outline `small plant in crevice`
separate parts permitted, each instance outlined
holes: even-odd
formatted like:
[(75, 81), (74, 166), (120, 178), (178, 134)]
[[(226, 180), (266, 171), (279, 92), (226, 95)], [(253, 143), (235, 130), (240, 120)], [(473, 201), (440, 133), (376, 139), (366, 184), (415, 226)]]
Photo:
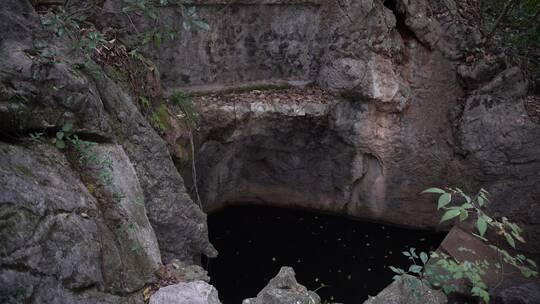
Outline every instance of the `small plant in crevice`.
[[(506, 244), (514, 250), (516, 249), (516, 241), (525, 243), (520, 226), (510, 221), (505, 216), (499, 219), (489, 216), (484, 210), (488, 201), (488, 192), (482, 188), (476, 195), (471, 197), (458, 188), (449, 188), (445, 190), (438, 188), (430, 188), (422, 192), (440, 194), (437, 203), (437, 209), (445, 211), (441, 218), (441, 222), (457, 219), (461, 222), (472, 220), (477, 231), (471, 233), (499, 254), (500, 261), (491, 264), (488, 260), (477, 258), (469, 260), (461, 260), (447, 254), (436, 251), (428, 253), (424, 252), (416, 253), (414, 248), (403, 252), (413, 263), (407, 271), (393, 266), (388, 267), (397, 274), (393, 279), (397, 279), (406, 274), (412, 275), (405, 278), (406, 282), (416, 299), (421, 300), (423, 282), (428, 283), (432, 288), (441, 289), (448, 295), (459, 290), (456, 281), (464, 280), (470, 285), (470, 294), (479, 298), (486, 303), (489, 303), (490, 297), (487, 285), (482, 278), (492, 266), (502, 272), (503, 262), (513, 266), (520, 271), (524, 278), (537, 277), (536, 262), (520, 253), (514, 255), (485, 236), (489, 229), (493, 230), (495, 234), (504, 238)], [(458, 250), (474, 255), (477, 253), (473, 250), (465, 247), (459, 247)], [(455, 204), (450, 204), (454, 201), (462, 202)], [(428, 255), (431, 259), (428, 264)]]
[(191, 129), (196, 129), (199, 119), (197, 110), (189, 95), (182, 91), (176, 91), (171, 95), (170, 99), (173, 104), (179, 107), (182, 113), (179, 116), (179, 118), (183, 119), (186, 123)]
[(150, 119), (153, 124), (161, 131), (163, 132), (167, 131), (170, 127), (169, 120), (169, 111), (166, 105), (162, 103), (158, 106), (157, 106), (155, 110), (151, 112)]
[[(67, 123), (62, 126), (61, 130), (57, 132), (55, 137), (51, 141), (58, 149), (63, 150), (67, 148), (69, 143), (74, 148), (78, 155), (78, 162), (84, 167), (88, 167), (92, 166), (98, 169), (97, 178), (100, 184), (105, 187), (112, 187), (112, 197), (115, 202), (120, 202), (125, 196), (121, 192), (114, 189), (113, 180), (113, 161), (109, 158), (100, 159), (93, 148), (96, 144), (95, 142), (86, 141), (79, 138), (77, 134), (74, 133), (73, 124)], [(95, 186), (92, 184), (87, 187), (90, 192), (95, 192)]]
[(72, 33), (80, 29), (80, 23), (86, 20), (87, 16), (83, 15), (71, 14), (66, 11), (64, 7), (58, 7), (56, 12), (50, 14), (46, 16), (42, 22), (43, 25), (49, 28), (51, 28), (58, 37), (63, 37), (67, 35), (71, 38), (73, 38)]
[(42, 142), (42, 138), (44, 134), (43, 132), (34, 132), (29, 134), (30, 138), (31, 141), (35, 142), (40, 143)]
[(57, 132), (55, 137), (52, 139), (52, 143), (59, 149), (63, 149), (66, 148), (66, 141), (70, 141), (72, 139), (71, 137), (73, 134), (73, 125), (69, 123), (68, 123), (64, 125), (63, 125), (60, 131)]
[(185, 93), (181, 91), (174, 91), (170, 98), (170, 101), (179, 108), (181, 112), (178, 116), (184, 123), (188, 132), (190, 149), (191, 167), (191, 171), (193, 183), (193, 187), (197, 201), (197, 203), (202, 210), (202, 203), (198, 189), (198, 182), (196, 166), (195, 153), (195, 148), (193, 132), (199, 128), (197, 127), (198, 121), (198, 113), (196, 108), (193, 102), (189, 96)]
[(86, 60), (86, 62), (91, 61), (91, 55), (97, 48), (106, 44), (104, 35), (91, 24), (87, 20), (89, 16), (86, 10), (67, 11), (65, 7), (59, 6), (45, 15), (42, 21), (42, 24), (53, 32), (57, 37), (61, 38), (67, 36), (72, 45), (72, 50), (81, 50)]
[[(490, 299), (486, 284), (482, 278), (491, 265), (487, 260), (483, 260), (467, 261), (469, 260), (460, 261), (443, 253), (432, 252), (431, 257), (437, 260), (436, 265), (443, 269), (446, 273), (439, 273), (436, 268), (432, 267), (427, 270), (426, 277), (428, 277), (433, 286), (441, 288), (446, 294), (450, 294), (454, 292), (458, 291), (458, 286), (452, 282), (456, 280), (464, 279), (471, 285), (470, 294), (477, 297), (488, 303)], [(470, 250), (460, 246), (459, 251)], [(500, 268), (501, 266), (498, 262), (495, 267)]]
[(412, 261), (412, 263), (407, 270), (393, 266), (389, 266), (390, 270), (397, 274), (393, 278), (395, 281), (403, 279), (412, 292), (413, 296), (415, 296), (418, 300), (428, 289), (424, 287), (424, 282), (426, 278), (424, 272), (426, 268), (426, 264), (428, 261), (428, 254), (424, 252), (416, 253), (416, 248), (411, 248), (407, 251), (403, 251), (402, 254)]

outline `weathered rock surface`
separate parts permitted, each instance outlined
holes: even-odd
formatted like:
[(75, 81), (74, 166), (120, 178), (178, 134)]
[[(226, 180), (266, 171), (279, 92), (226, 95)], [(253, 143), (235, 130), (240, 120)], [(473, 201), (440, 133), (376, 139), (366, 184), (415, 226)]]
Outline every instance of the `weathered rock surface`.
[(428, 284), (422, 283), (422, 285), (418, 284), (419, 291), (416, 295), (408, 282), (410, 280), (418, 280), (415, 278), (407, 275), (403, 275), (374, 297), (372, 297), (365, 301), (364, 304), (414, 304), (418, 303), (427, 304), (442, 304), (447, 303), (447, 299), (443, 292), (431, 289)]
[(208, 240), (206, 216), (190, 198), (186, 192), (182, 178), (176, 169), (169, 154), (165, 143), (148, 123), (137, 109), (130, 96), (124, 92), (110, 79), (104, 77), (95, 79), (101, 98), (109, 114), (109, 123), (119, 132), (118, 139), (133, 163), (143, 189), (148, 216), (156, 233), (165, 262), (175, 258), (191, 262), (201, 253), (211, 257), (215, 256), (217, 253)]
[(527, 304), (540, 303), (540, 282), (530, 282), (529, 283), (519, 284), (499, 289), (495, 293), (492, 303), (497, 304)]
[(540, 128), (527, 113), (524, 103), (527, 92), (527, 82), (518, 67), (505, 70), (473, 92), (467, 97), (462, 114), (458, 122), (458, 129), (457, 134), (462, 154), (467, 167), (470, 182), (483, 187), (491, 193), (492, 203), (489, 207), (494, 214), (501, 216), (506, 216), (519, 222), (526, 230), (525, 236), (528, 241), (528, 250), (535, 254), (536, 258), (540, 258), (539, 236), (540, 224), (537, 211), (539, 206), (540, 190), (537, 186), (540, 181), (540, 140)]
[[(427, 227), (439, 224), (434, 215), (436, 208), (430, 200), (417, 197), (424, 185), (440, 184), (440, 178), (445, 172), (459, 172), (444, 178), (450, 181), (459, 177), (460, 165), (446, 139), (452, 137), (450, 123), (442, 108), (450, 109), (450, 96), (436, 108), (421, 108), (420, 104), (427, 106), (431, 100), (417, 99), (418, 106), (411, 108), (402, 115), (379, 111), (377, 105), (344, 100), (327, 95), (322, 99), (311, 89), (303, 89), (301, 93), (284, 90), (226, 95), (213, 98), (199, 98), (195, 100), (200, 113), (201, 129), (198, 138), (200, 145), (196, 156), (201, 198), (207, 211), (212, 211), (233, 203), (262, 203), (289, 207), (314, 209), (420, 227)], [(447, 91), (456, 90), (454, 77), (449, 73), (444, 79), (438, 80), (433, 85)], [(436, 93), (425, 90), (420, 94), (434, 98)], [(435, 71), (426, 71), (425, 78), (433, 78)], [(429, 124), (438, 126), (434, 130)]]
[(42, 130), (53, 129), (67, 122), (76, 123), (82, 132), (92, 133), (96, 136), (105, 136), (105, 133), (110, 132), (103, 106), (95, 89), (76, 67), (63, 59), (67, 51), (65, 46), (61, 43), (54, 43), (42, 37), (45, 35), (39, 17), (31, 6), (29, 1), (10, 1), (2, 2), (0, 29), (2, 37), (0, 44), (0, 128), (3, 134), (15, 137), (21, 133), (26, 136), (28, 130)]
[[(287, 5), (296, 9), (310, 7), (290, 27), (297, 29), (295, 23), (314, 16), (319, 20), (318, 58), (313, 62), (317, 67), (313, 73), (288, 78), (277, 72), (266, 78), (305, 80), (333, 93), (322, 102), (314, 99), (311, 89), (305, 89), (300, 99), (286, 90), (225, 95), (205, 101), (203, 97), (196, 99), (201, 121), (198, 139), (197, 162), (199, 189), (206, 210), (212, 211), (232, 203), (260, 203), (320, 210), (417, 227), (432, 227), (438, 224), (435, 215), (436, 209), (431, 200), (417, 196), (428, 185), (459, 184), (465, 169), (458, 155), (449, 113), (457, 106), (464, 93), (456, 73), (459, 58), (466, 49), (478, 42), (474, 38), (477, 33), (466, 14), (468, 9), (462, 3), (414, 1), (363, 1), (345, 2), (338, 6), (321, 0), (300, 4), (279, 0), (276, 5), (280, 10)], [(237, 28), (236, 39), (244, 39), (255, 30), (233, 18), (257, 7), (251, 3), (239, 5), (237, 11), (230, 11), (232, 28)], [(198, 44), (214, 35), (228, 37), (218, 25), (206, 36), (193, 36), (189, 44)], [(245, 58), (241, 47), (231, 45), (231, 50), (222, 52), (242, 63)], [(197, 91), (198, 81), (188, 83), (176, 77), (170, 85)], [(207, 82), (217, 89), (230, 85), (217, 73), (216, 78)], [(214, 6), (200, 7), (202, 15), (212, 22)], [(244, 84), (265, 79), (246, 73), (245, 79), (233, 82)], [(170, 52), (181, 50), (184, 46), (167, 46)], [(248, 57), (255, 62), (261, 62), (262, 57)], [(272, 34), (274, 30), (270, 25), (267, 33)], [(259, 7), (268, 8), (264, 1)]]
[[(113, 202), (94, 197), (80, 179), (65, 156), (56, 149), (47, 145), (31, 145), (27, 147), (1, 143), (0, 180), (3, 188), (0, 197), (1, 231), (2, 243), (0, 259), (2, 288), (2, 303), (18, 303), (26, 301), (38, 303), (72, 303), (74, 299), (82, 303), (93, 303), (90, 299), (84, 302), (84, 298), (91, 298), (114, 301), (114, 294), (123, 295), (142, 288), (146, 280), (151, 277), (161, 261), (155, 236), (146, 217), (144, 206), (136, 205), (134, 200), (123, 199), (116, 205), (109, 205)], [(119, 146), (104, 146), (102, 151), (115, 158), (115, 173), (113, 180), (119, 189), (131, 188), (135, 195), (140, 187), (133, 170)]]
[[(311, 89), (304, 89), (302, 99), (287, 90), (261, 91), (256, 88), (250, 93), (213, 95), (195, 99), (201, 118), (197, 156), (199, 189), (205, 209), (212, 211), (234, 203), (256, 203), (321, 210), (415, 227), (435, 227), (438, 223), (435, 206), (430, 198), (418, 196), (422, 190), (432, 185), (446, 186), (457, 185), (471, 192), (483, 187), (493, 193), (493, 209), (497, 214), (510, 216), (528, 227), (532, 248), (538, 237), (537, 208), (527, 208), (537, 204), (539, 193), (534, 184), (538, 183), (538, 126), (525, 110), (522, 100), (529, 86), (517, 68), (509, 68), (503, 56), (476, 56), (470, 52), (481, 40), (480, 32), (475, 27), (474, 11), (462, 1), (355, 1), (332, 7), (322, 2), (309, 2), (313, 11), (302, 13), (320, 18), (318, 69), (314, 75), (295, 78), (311, 82), (334, 95), (315, 102)], [(176, 79), (174, 86), (197, 90), (198, 84)], [(230, 84), (216, 76), (210, 83), (217, 89)], [(263, 79), (249, 74), (244, 80), (235, 82), (244, 84)], [(254, 9), (252, 2), (238, 7), (238, 14)], [(201, 7), (202, 14), (211, 20), (213, 7)], [(237, 39), (243, 39), (247, 30), (231, 21), (239, 29)], [(226, 53), (242, 62), (244, 52)], [(210, 38), (196, 36), (191, 43)], [(170, 46), (172, 52), (185, 46)], [(292, 5), (280, 0), (278, 6)], [(283, 76), (275, 73), (272, 80)]]
[[(221, 96), (214, 100), (197, 99), (201, 122), (196, 156), (201, 195), (206, 210), (216, 210), (232, 203), (256, 203), (313, 209), (415, 227), (432, 228), (439, 223), (431, 198), (418, 198), (418, 193), (429, 185), (466, 185), (465, 190), (488, 189), (494, 196), (493, 212), (511, 217), (525, 226), (531, 252), (538, 254), (540, 224), (537, 205), (540, 200), (540, 130), (522, 103), (529, 86), (518, 69), (508, 67), (501, 57), (488, 58), (469, 65), (462, 64), (482, 39), (468, 1), (387, 0), (338, 1), (250, 0), (227, 2), (215, 0), (193, 2), (202, 18), (211, 23), (209, 32), (195, 28), (182, 34), (179, 41), (165, 41), (158, 51), (149, 46), (142, 50), (155, 60), (168, 91), (178, 88), (196, 92), (284, 84), (312, 84), (331, 92), (331, 96), (309, 87), (297, 92), (286, 90)], [(105, 75), (97, 77), (83, 67), (66, 42), (47, 33), (29, 1), (4, 0), (0, 14), (0, 177), (1, 301), (9, 303), (115, 303), (141, 300), (138, 292), (160, 263), (177, 258), (190, 265), (201, 253), (211, 257), (217, 253), (208, 240), (205, 215), (186, 193), (183, 180), (174, 167), (166, 145), (141, 114), (131, 96)], [(76, 135), (99, 143), (93, 148), (98, 158), (111, 160), (112, 187), (100, 186), (101, 167), (82, 167), (73, 150), (62, 151), (27, 140), (29, 132), (42, 132), (46, 142), (67, 122), (74, 123)], [(117, 27), (119, 39), (132, 44), (136, 32), (153, 29), (154, 23), (139, 17), (133, 25), (120, 0), (106, 0), (95, 4), (101, 7), (89, 18), (100, 28)], [(281, 301), (284, 296), (307, 300), (313, 295), (297, 284), (291, 271), (286, 269), (254, 301)], [(183, 17), (180, 11), (163, 7), (161, 17), (181, 24)], [(208, 285), (183, 286), (183, 291), (200, 296), (199, 288), (211, 292)], [(293, 296), (291, 286), (301, 291)]]
[(194, 265), (186, 263), (176, 259), (174, 259), (169, 263), (164, 265), (157, 270), (156, 275), (159, 279), (163, 279), (169, 281), (191, 282), (196, 281), (203, 281), (208, 283), (210, 281), (210, 277), (208, 276), (208, 272), (198, 265)]
[(246, 299), (241, 304), (289, 304), (294, 303), (317, 304), (321, 303), (319, 296), (314, 292), (306, 290), (307, 288), (299, 284), (296, 280), (294, 270), (290, 267), (282, 267), (276, 277), (270, 280), (267, 286), (258, 294), (256, 298)]
[[(145, 51), (154, 58), (168, 91), (178, 88), (196, 92), (292, 83), (312, 83), (335, 95), (326, 105), (315, 105), (308, 94), (300, 102), (288, 100), (277, 102), (261, 96), (237, 104), (226, 97), (217, 100), (219, 107), (203, 102), (199, 104), (202, 122), (197, 155), (201, 198), (207, 210), (215, 210), (233, 202), (252, 202), (311, 208), (417, 227), (434, 227), (437, 223), (434, 206), (429, 198), (418, 198), (418, 192), (431, 185), (470, 185), (469, 192), (501, 181), (487, 178), (470, 183), (475, 178), (467, 166), (477, 166), (463, 159), (463, 151), (470, 148), (459, 146), (482, 133), (477, 127), (473, 136), (457, 134), (452, 127), (462, 124), (467, 111), (455, 111), (472, 91), (485, 85), (507, 65), (503, 57), (493, 56), (472, 65), (463, 65), (464, 58), (473, 56), (482, 39), (474, 9), (465, 1), (386, 0), (347, 1), (337, 4), (327, 1), (262, 0), (258, 1), (237, 1), (225, 6), (220, 0), (194, 4), (198, 13), (210, 26), (208, 32), (194, 27), (175, 41), (165, 41), (157, 51), (149, 46)], [(121, 26), (124, 30), (119, 33), (125, 41), (132, 41), (135, 31), (149, 29), (153, 24), (139, 17), (133, 25), (122, 11), (123, 1), (109, 0), (100, 5), (104, 8), (93, 17), (100, 27)], [(167, 224), (159, 224), (153, 218), (169, 217), (152, 202), (149, 211), (150, 220), (157, 226), (157, 235), (164, 253), (181, 250), (159, 236), (168, 233)], [(161, 8), (163, 21), (182, 20), (180, 12)], [(193, 240), (193, 245), (210, 256), (212, 250), (201, 240)], [(504, 80), (507, 85), (514, 86), (513, 82)], [(497, 94), (488, 90), (483, 95)]]
[(150, 298), (149, 303), (152, 304), (220, 304), (217, 290), (211, 285), (202, 281), (193, 281), (195, 282), (182, 283), (161, 288), (154, 294)]
[[(190, 265), (201, 254), (212, 256), (217, 253), (208, 241), (205, 215), (191, 200), (185, 191), (182, 179), (173, 164), (164, 142), (138, 111), (129, 95), (103, 74), (98, 77), (81, 66), (81, 60), (72, 51), (68, 43), (46, 31), (29, 1), (3, 1), (0, 16), (0, 135), (0, 262), (0, 303), (142, 303), (142, 289), (162, 263), (162, 253), (166, 262), (175, 257)], [(74, 125), (73, 131), (78, 138), (97, 142), (80, 150), (66, 138), (67, 148), (59, 149), (48, 143), (67, 122)], [(34, 131), (42, 135), (31, 141), (28, 135)]]

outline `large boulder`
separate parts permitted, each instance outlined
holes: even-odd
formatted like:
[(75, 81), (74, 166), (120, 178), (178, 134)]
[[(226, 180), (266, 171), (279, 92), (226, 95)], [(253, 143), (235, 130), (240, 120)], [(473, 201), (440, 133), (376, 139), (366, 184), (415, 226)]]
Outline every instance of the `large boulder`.
[(415, 277), (407, 275), (403, 275), (397, 279), (376, 296), (370, 298), (363, 303), (366, 304), (420, 304), (418, 303), (427, 304), (443, 304), (447, 303), (447, 299), (443, 292), (434, 290), (430, 288), (429, 284), (419, 280)]
[(321, 303), (320, 297), (314, 292), (307, 290), (307, 288), (297, 282), (295, 276), (294, 270), (290, 267), (282, 267), (279, 272), (257, 296), (256, 298), (247, 299), (243, 300), (242, 304), (287, 304), (296, 303), (317, 304)]
[(539, 236), (540, 224), (537, 211), (539, 206), (540, 196), (540, 189), (536, 186), (540, 181), (540, 153), (540, 125), (534, 122), (535, 117), (529, 114), (525, 105), (527, 90), (527, 82), (520, 70), (514, 67), (504, 70), (491, 80), (470, 94), (466, 99), (462, 113), (458, 120), (457, 136), (462, 150), (460, 152), (468, 169), (469, 183), (478, 187), (482, 186), (491, 193), (492, 202), (489, 207), (493, 215), (506, 216), (524, 226), (525, 234), (528, 244), (525, 249), (534, 253), (536, 259), (540, 258)]
[[(0, 198), (1, 229), (0, 234), (2, 240), (0, 262), (1, 299), (3, 303), (18, 303), (28, 301), (39, 303), (74, 303), (90, 303), (114, 301), (122, 294), (133, 292), (143, 287), (161, 262), (156, 238), (146, 216), (144, 205), (138, 205), (133, 197), (142, 193), (134, 170), (120, 147), (107, 145), (98, 148), (100, 155), (104, 152), (114, 160), (112, 181), (119, 191), (124, 191), (127, 195), (115, 203), (90, 191), (90, 184), (81, 181), (71, 162), (57, 149), (45, 144), (24, 146), (1, 143), (0, 148), (0, 179), (2, 187)], [(93, 175), (90, 168), (87, 175)]]
[(173, 163), (165, 142), (146, 120), (137, 108), (131, 96), (123, 91), (115, 82), (106, 77), (96, 77), (95, 83), (109, 116), (109, 122), (116, 131), (119, 142), (124, 148), (136, 171), (144, 193), (148, 217), (157, 235), (164, 263), (176, 258), (191, 263), (198, 260), (200, 253), (213, 258), (218, 253), (208, 241), (208, 231), (205, 214), (191, 199), (186, 191), (183, 180)]
[(217, 290), (211, 285), (202, 281), (195, 281), (193, 282), (176, 284), (161, 288), (149, 298), (149, 304), (220, 304)]

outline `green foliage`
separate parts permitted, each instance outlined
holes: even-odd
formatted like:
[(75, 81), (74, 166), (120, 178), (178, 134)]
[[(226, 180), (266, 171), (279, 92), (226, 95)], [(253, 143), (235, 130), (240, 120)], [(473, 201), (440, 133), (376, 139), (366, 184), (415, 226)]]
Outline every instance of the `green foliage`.
[[(94, 166), (98, 168), (98, 179), (101, 185), (108, 187), (113, 187), (113, 161), (109, 158), (103, 159), (99, 159), (97, 154), (92, 150), (96, 143), (88, 141), (82, 140), (74, 133), (73, 124), (67, 123), (63, 125), (61, 130), (57, 132), (55, 136), (51, 141), (57, 148), (63, 150), (67, 148), (69, 142), (77, 152), (79, 156), (79, 163), (84, 167)], [(114, 199), (119, 201), (123, 196), (119, 195), (115, 196), (114, 194), (120, 192), (113, 191), (113, 199)]]
[(94, 50), (103, 45), (107, 42), (106, 41), (103, 34), (96, 30), (88, 33), (83, 41), (83, 48), (86, 54), (91, 54)]
[(179, 107), (182, 112), (180, 118), (184, 119), (190, 128), (193, 129), (195, 128), (197, 124), (199, 119), (197, 110), (194, 104), (191, 99), (188, 95), (181, 91), (174, 91), (169, 100), (175, 105)]
[[(152, 43), (159, 48), (164, 41), (177, 39), (178, 33), (175, 27), (174, 20), (167, 20), (160, 17), (160, 8), (166, 7), (178, 11), (182, 17), (182, 27), (187, 31), (191, 30), (194, 26), (203, 30), (209, 30), (209, 25), (200, 18), (194, 6), (188, 7), (180, 0), (160, 0), (159, 2), (143, 0), (124, 0), (124, 6), (122, 10), (130, 19), (132, 14), (141, 14), (151, 21), (152, 25), (142, 34), (142, 45)], [(132, 26), (137, 33), (139, 31), (132, 21)]]
[(66, 140), (70, 140), (72, 135), (73, 135), (73, 125), (69, 123), (63, 125), (62, 129), (56, 133), (56, 136), (52, 139), (52, 143), (59, 149), (63, 149), (66, 148)]
[(169, 114), (167, 106), (164, 104), (160, 104), (155, 111), (152, 112), (150, 118), (153, 123), (162, 131), (167, 131), (170, 127), (169, 118)]
[(469, 261), (459, 261), (443, 253), (432, 252), (431, 257), (436, 260), (436, 264), (449, 274), (441, 274), (434, 271), (431, 271), (427, 276), (434, 286), (441, 286), (446, 294), (457, 291), (457, 286), (452, 283), (447, 283), (453, 280), (460, 280), (465, 279), (471, 286), (471, 294), (480, 298), (487, 303), (489, 302), (489, 294), (487, 291), (487, 286), (481, 277), (486, 274), (486, 271), (489, 267), (489, 263), (485, 260), (471, 262)]
[[(473, 222), (478, 233), (473, 235), (485, 242), (489, 247), (498, 252), (504, 261), (518, 269), (525, 278), (534, 277), (538, 275), (536, 263), (522, 254), (513, 255), (506, 250), (495, 245), (485, 237), (490, 228), (495, 234), (503, 236), (507, 244), (515, 250), (517, 242), (526, 243), (522, 235), (523, 231), (519, 225), (510, 221), (505, 216), (499, 219), (488, 216), (483, 209), (489, 201), (487, 191), (483, 189), (473, 196), (468, 195), (458, 188), (449, 188), (445, 189), (435, 188), (428, 188), (421, 193), (438, 194), (437, 209), (444, 211), (440, 222), (454, 220), (465, 221), (474, 216)], [(440, 288), (447, 294), (457, 291), (457, 287), (453, 282), (457, 280), (466, 280), (471, 287), (470, 293), (488, 303), (490, 299), (483, 277), (490, 267), (502, 268), (501, 264), (490, 265), (488, 261), (479, 259), (472, 261), (465, 260), (461, 261), (444, 253), (432, 252), (429, 255), (435, 263), (427, 264), (428, 254), (424, 252), (417, 254), (414, 248), (402, 253), (413, 262), (407, 271), (393, 266), (388, 267), (396, 274), (393, 279), (397, 279), (405, 274), (413, 276), (413, 279), (409, 278), (406, 282), (408, 286), (418, 298), (419, 293), (418, 286), (422, 286), (421, 281), (427, 281), (433, 288)], [(471, 254), (477, 254), (472, 250), (461, 246), (458, 251), (465, 251)]]
[(151, 71), (154, 71), (156, 68), (155, 64), (150, 60), (144, 56), (139, 52), (135, 49), (129, 52), (128, 55), (134, 59), (138, 60), (140, 62), (147, 68)]
[(410, 248), (409, 251), (403, 251), (402, 254), (408, 258), (412, 263), (407, 270), (392, 266), (389, 266), (390, 270), (396, 274), (393, 278), (395, 281), (403, 279), (405, 283), (415, 297), (417, 302), (420, 301), (423, 291), (425, 283), (423, 283), (424, 279), (425, 281), (424, 270), (428, 261), (428, 254), (424, 252), (417, 254), (415, 248)]
[(43, 25), (53, 30), (58, 37), (63, 37), (66, 35), (70, 36), (74, 32), (80, 29), (80, 23), (86, 20), (87, 16), (83, 15), (81, 16), (77, 16), (69, 13), (62, 7), (58, 7), (57, 12), (48, 15), (43, 21)]
[(42, 22), (44, 26), (50, 29), (59, 37), (67, 36), (71, 39), (75, 49), (83, 49), (86, 54), (90, 54), (100, 45), (104, 44), (105, 40), (102, 33), (96, 30), (84, 31), (82, 24), (86, 22), (88, 15), (85, 14), (78, 11), (70, 13), (65, 10), (65, 8), (60, 6), (56, 8), (56, 10), (48, 14)]
[(482, 7), (482, 11), (484, 18), (484, 26), (487, 32), (493, 35), (497, 46), (500, 46), (513, 62), (519, 64), (531, 73), (540, 73), (540, 0), (492, 0), (490, 1), (483, 1)]
[(108, 74), (110, 78), (114, 80), (116, 82), (123, 85), (129, 84), (130, 79), (128, 74), (126, 71), (115, 66), (110, 66), (108, 70)]
[[(525, 241), (522, 235), (523, 231), (519, 225), (510, 221), (505, 217), (498, 219), (490, 217), (484, 212), (484, 208), (488, 200), (488, 194), (486, 190), (482, 189), (473, 197), (466, 194), (459, 188), (448, 188), (447, 190), (437, 189), (443, 192), (438, 192), (440, 195), (438, 201), (438, 209), (446, 210), (440, 222), (453, 219), (459, 216), (459, 221), (466, 221), (472, 213), (476, 218), (475, 223), (478, 234), (473, 234), (484, 241), (487, 241), (484, 236), (488, 228), (492, 228), (499, 235), (503, 235), (507, 242), (512, 248), (516, 248), (515, 240), (525, 244)], [(462, 199), (462, 203), (452, 206), (448, 206), (452, 197), (457, 197)], [(445, 204), (440, 204), (442, 200)]]
[(195, 7), (191, 7), (187, 8), (187, 10), (184, 6), (182, 10), (181, 10), (183, 18), (183, 23), (182, 23), (185, 30), (189, 31), (192, 27), (194, 25), (204, 30), (209, 30), (209, 25), (205, 22), (201, 20), (196, 11)]
[[(71, 43), (74, 51), (79, 51), (84, 58), (84, 67), (95, 76), (101, 77), (101, 69), (93, 62), (92, 57), (94, 51), (104, 46), (106, 42), (104, 35), (85, 21), (89, 16), (85, 14), (85, 10), (80, 10), (73, 12), (66, 11), (64, 7), (60, 6), (49, 13), (42, 23), (47, 28), (53, 31), (57, 37), (62, 37), (67, 36)], [(50, 64), (56, 63), (55, 56), (51, 56)], [(47, 58), (42, 51), (41, 57)]]
[(31, 141), (36, 142), (42, 143), (42, 137), (44, 133), (42, 132), (34, 132), (29, 134)]

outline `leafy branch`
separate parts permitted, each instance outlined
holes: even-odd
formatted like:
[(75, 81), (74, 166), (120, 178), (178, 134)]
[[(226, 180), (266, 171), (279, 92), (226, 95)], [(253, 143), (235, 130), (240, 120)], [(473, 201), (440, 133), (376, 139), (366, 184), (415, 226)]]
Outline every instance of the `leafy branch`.
[[(489, 216), (484, 210), (489, 201), (488, 192), (482, 189), (472, 197), (459, 188), (428, 188), (421, 193), (427, 193), (438, 194), (437, 209), (445, 211), (441, 218), (441, 223), (446, 221), (459, 219), (460, 223), (466, 221), (472, 217), (477, 233), (471, 233), (484, 242), (501, 256), (503, 261), (519, 270), (525, 278), (538, 277), (536, 262), (520, 253), (513, 255), (508, 251), (493, 244), (486, 236), (488, 229), (494, 231), (496, 235), (502, 236), (512, 249), (516, 249), (516, 240), (521, 243), (526, 243), (522, 235), (523, 229), (517, 224), (505, 217), (497, 218)], [(461, 261), (444, 253), (434, 252), (427, 253), (423, 252), (417, 254), (414, 248), (402, 253), (413, 262), (407, 271), (393, 266), (388, 267), (396, 274), (395, 280), (406, 274), (412, 275), (414, 279), (408, 279), (407, 284), (419, 300), (418, 286), (422, 286), (422, 281), (426, 280), (433, 288), (441, 288), (447, 294), (457, 291), (457, 287), (452, 281), (459, 280), (466, 280), (471, 286), (470, 293), (488, 303), (490, 298), (487, 288), (487, 284), (483, 281), (483, 277), (491, 266), (487, 260)], [(473, 250), (461, 246), (458, 250), (476, 254)], [(443, 274), (435, 268), (436, 265), (447, 272)], [(427, 264), (428, 256), (437, 262)], [(494, 266), (501, 270), (502, 266), (497, 262)]]

